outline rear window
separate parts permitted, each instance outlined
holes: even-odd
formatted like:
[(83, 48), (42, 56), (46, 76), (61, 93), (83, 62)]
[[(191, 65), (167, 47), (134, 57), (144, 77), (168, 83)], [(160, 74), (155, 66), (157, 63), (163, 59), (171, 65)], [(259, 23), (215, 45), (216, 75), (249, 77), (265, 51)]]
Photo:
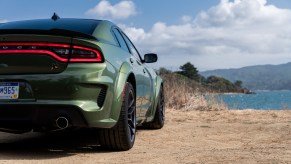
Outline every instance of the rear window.
[(86, 34), (91, 35), (100, 22), (99, 20), (83, 19), (64, 19), (60, 19), (55, 21), (50, 19), (34, 20), (21, 21), (11, 22), (0, 24), (0, 30), (2, 29), (4, 30), (9, 29), (14, 30), (12, 29), (31, 30), (42, 30), (61, 29), (68, 30), (82, 33)]

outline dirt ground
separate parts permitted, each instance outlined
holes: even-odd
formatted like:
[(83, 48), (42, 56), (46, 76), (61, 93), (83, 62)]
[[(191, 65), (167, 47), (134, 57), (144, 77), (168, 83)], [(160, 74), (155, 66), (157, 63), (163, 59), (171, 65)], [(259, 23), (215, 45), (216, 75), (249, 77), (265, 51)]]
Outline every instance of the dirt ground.
[(199, 111), (189, 111), (167, 110), (167, 120), (164, 128), (160, 130), (139, 130), (137, 134), (136, 142), (134, 146), (130, 151), (120, 152), (111, 152), (102, 150), (96, 143), (91, 131), (81, 131), (69, 133), (60, 133), (47, 135), (35, 133), (30, 133), (22, 135), (13, 135), (5, 133), (0, 133), (0, 163), (165, 163), (169, 164), (176, 163), (256, 163), (291, 163), (291, 110), (287, 111), (257, 111), (251, 110), (237, 111), (213, 111), (209, 112)]

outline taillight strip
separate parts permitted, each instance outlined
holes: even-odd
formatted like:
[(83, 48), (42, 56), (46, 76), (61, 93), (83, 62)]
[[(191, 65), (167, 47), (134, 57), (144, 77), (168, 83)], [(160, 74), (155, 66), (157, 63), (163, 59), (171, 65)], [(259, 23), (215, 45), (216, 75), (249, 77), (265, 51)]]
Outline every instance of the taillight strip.
[(68, 62), (68, 59), (64, 58), (62, 58), (56, 54), (50, 51), (44, 50), (2, 50), (1, 49), (0, 54), (15, 54), (19, 55), (26, 54), (32, 54), (43, 55), (47, 55), (51, 56), (56, 59), (62, 62)]
[(0, 46), (27, 46), (46, 47), (52, 47), (65, 48), (72, 49), (70, 48), (88, 51), (90, 51), (96, 54), (96, 56), (94, 57), (85, 57), (75, 58), (71, 56), (70, 60), (68, 55), (68, 58), (64, 58), (60, 56), (54, 52), (48, 50), (36, 49), (31, 49), (33, 50), (27, 49), (2, 49), (0, 50), (0, 54), (15, 54), (19, 55), (24, 54), (29, 54), (46, 55), (50, 56), (56, 59), (61, 62), (67, 62), (69, 61), (73, 63), (82, 63), (87, 62), (92, 63), (96, 62), (98, 63), (103, 62), (103, 58), (100, 52), (99, 51), (94, 49), (81, 46), (75, 46), (77, 45), (72, 46), (68, 44), (50, 43), (42, 43), (24, 42), (2, 42), (1, 44), (0, 42)]

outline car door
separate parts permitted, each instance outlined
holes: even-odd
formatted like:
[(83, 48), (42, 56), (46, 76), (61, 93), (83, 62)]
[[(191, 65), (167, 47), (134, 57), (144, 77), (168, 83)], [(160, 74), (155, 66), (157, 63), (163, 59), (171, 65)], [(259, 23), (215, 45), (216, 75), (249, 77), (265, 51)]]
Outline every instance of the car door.
[(146, 65), (143, 64), (143, 68), (144, 84), (144, 104), (146, 108), (143, 108), (145, 109), (141, 111), (142, 116), (143, 115), (146, 115), (146, 113), (151, 106), (152, 105), (151, 101), (152, 103), (151, 97), (152, 99), (153, 88), (152, 90), (153, 86), (152, 77), (149, 70)]
[(144, 79), (142, 71), (143, 69), (141, 62), (134, 56), (132, 55), (128, 45), (127, 44), (121, 33), (118, 28), (113, 28), (112, 30), (116, 38), (119, 43), (120, 47), (130, 54), (129, 62), (131, 65), (133, 69), (135, 75), (136, 81), (136, 107), (137, 115), (139, 116), (141, 111), (142, 111), (143, 106), (144, 88), (143, 83)]
[(143, 93), (141, 103), (142, 103), (141, 107), (140, 116), (144, 118), (151, 105), (151, 95), (150, 97), (152, 83), (150, 75), (142, 61), (142, 58), (141, 58), (139, 53), (135, 47), (129, 39), (123, 32), (122, 34), (133, 57), (131, 57), (135, 59), (139, 66), (139, 71), (140, 71), (138, 75), (141, 75), (143, 80), (142, 80), (140, 84), (143, 89)]

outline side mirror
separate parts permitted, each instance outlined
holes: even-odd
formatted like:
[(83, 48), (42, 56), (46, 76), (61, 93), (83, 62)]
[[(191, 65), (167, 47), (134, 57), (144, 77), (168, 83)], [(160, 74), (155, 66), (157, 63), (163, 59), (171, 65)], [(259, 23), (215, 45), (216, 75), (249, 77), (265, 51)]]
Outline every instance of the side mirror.
[(158, 56), (157, 58), (157, 54), (151, 53), (147, 54), (145, 54), (144, 57), (144, 63), (152, 63), (157, 62)]

